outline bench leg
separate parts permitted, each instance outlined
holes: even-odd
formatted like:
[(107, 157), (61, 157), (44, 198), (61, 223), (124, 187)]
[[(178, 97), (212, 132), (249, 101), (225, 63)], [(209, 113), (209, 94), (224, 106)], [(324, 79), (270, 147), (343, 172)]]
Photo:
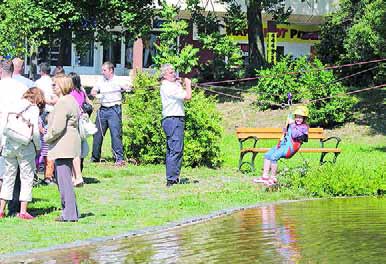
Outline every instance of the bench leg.
[[(328, 152), (324, 152), (322, 153), (321, 154), (320, 161), (320, 165), (322, 165), (328, 161), (326, 161), (324, 160), (325, 156), (329, 153)], [(334, 163), (335, 165), (338, 155), (341, 153), (334, 153), (334, 157), (332, 163)]]
[(335, 164), (338, 156), (339, 156), (340, 153), (334, 153), (335, 155), (334, 156), (333, 163)]
[[(251, 165), (250, 166), (252, 171), (255, 171), (255, 164), (254, 166), (255, 159), (258, 153), (256, 152), (242, 152), (244, 153), (240, 153), (239, 164), (239, 171), (241, 171), (241, 169), (242, 165), (247, 164)], [(245, 155), (249, 153), (252, 153), (251, 162), (245, 161), (243, 161)]]
[(320, 165), (323, 165), (325, 163), (324, 158), (326, 156), (327, 152), (322, 152), (321, 154), (320, 161)]

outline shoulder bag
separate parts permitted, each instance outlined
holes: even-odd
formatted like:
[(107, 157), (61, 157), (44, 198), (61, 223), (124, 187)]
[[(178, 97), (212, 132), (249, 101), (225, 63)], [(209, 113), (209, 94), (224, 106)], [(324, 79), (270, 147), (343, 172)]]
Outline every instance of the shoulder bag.
[(78, 127), (79, 131), (79, 136), (80, 134), (81, 139), (85, 139), (90, 136), (91, 136), (97, 132), (98, 130), (95, 125), (94, 122), (93, 124), (89, 118), (88, 114), (84, 113), (81, 113), (79, 117)]
[(9, 112), (7, 118), (6, 124), (3, 133), (3, 135), (12, 140), (16, 142), (24, 145), (28, 145), (32, 140), (33, 134), (33, 124), (28, 120), (23, 117), (23, 113), (27, 111), (32, 105), (32, 104), (28, 106), (24, 109), (24, 110), (18, 113), (13, 112)]
[(81, 107), (81, 108), (83, 112), (88, 114), (90, 117), (93, 111), (93, 106), (86, 101), (86, 96), (87, 96), (85, 92), (83, 90), (84, 100), (84, 101)]

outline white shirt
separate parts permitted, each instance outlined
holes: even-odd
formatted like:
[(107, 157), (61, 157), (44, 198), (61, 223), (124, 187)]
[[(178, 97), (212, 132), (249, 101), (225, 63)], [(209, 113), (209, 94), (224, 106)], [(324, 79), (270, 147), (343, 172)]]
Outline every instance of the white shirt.
[(115, 76), (110, 80), (108, 80), (103, 77), (97, 82), (93, 89), (96, 91), (100, 93), (100, 102), (102, 106), (106, 107), (110, 107), (116, 105), (121, 105), (122, 101), (121, 86), (117, 81), (116, 77)]
[[(7, 112), (10, 112), (19, 113), (25, 110), (22, 114), (23, 117), (30, 122), (33, 126), (33, 135), (32, 139), (36, 149), (39, 150), (41, 145), (40, 140), (40, 136), (38, 124), (39, 114), (39, 109), (36, 105), (32, 105), (27, 99), (18, 99), (15, 103), (9, 106)], [(3, 152), (5, 156), (7, 151), (12, 151), (18, 149), (18, 148), (23, 145), (19, 143), (14, 141), (9, 138), (7, 138)], [(30, 106), (26, 111), (25, 109), (29, 106)]]
[(28, 87), (26, 88), (30, 88), (35, 86), (34, 82), (31, 80), (19, 74), (14, 74), (13, 73), (12, 78), (22, 83)]
[[(23, 94), (29, 89), (25, 85), (11, 78), (5, 78), (0, 81), (0, 106), (1, 120), (6, 120), (7, 113), (16, 105), (21, 101)], [(2, 136), (3, 132), (4, 122), (0, 122), (0, 135)], [(2, 147), (5, 143), (5, 137), (2, 137), (0, 144)]]
[(162, 106), (162, 114), (163, 118), (170, 116), (185, 116), (184, 109), (184, 100), (186, 96), (186, 91), (182, 87), (182, 85), (178, 82), (171, 82), (164, 79), (161, 83), (160, 91)]
[[(50, 77), (46, 75), (44, 77), (43, 75), (40, 79), (36, 80), (35, 85), (44, 92), (45, 101), (46, 100), (52, 100), (54, 96), (54, 93), (52, 85), (53, 83), (51, 77)], [(53, 109), (53, 105), (46, 104), (45, 109), (47, 112), (51, 112)]]

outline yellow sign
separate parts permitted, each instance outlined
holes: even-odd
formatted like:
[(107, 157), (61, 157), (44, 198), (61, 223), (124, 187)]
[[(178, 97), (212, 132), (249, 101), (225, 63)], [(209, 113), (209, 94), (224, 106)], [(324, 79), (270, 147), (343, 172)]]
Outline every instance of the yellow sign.
[[(276, 29), (277, 37), (277, 42), (301, 43), (315, 44), (320, 42), (320, 27), (316, 25), (295, 25), (281, 24), (277, 24), (277, 31)], [(248, 35), (243, 35), (241, 36), (231, 36), (232, 39), (239, 42), (248, 42)], [(268, 32), (266, 22), (263, 29), (264, 31), (264, 37), (267, 42)]]

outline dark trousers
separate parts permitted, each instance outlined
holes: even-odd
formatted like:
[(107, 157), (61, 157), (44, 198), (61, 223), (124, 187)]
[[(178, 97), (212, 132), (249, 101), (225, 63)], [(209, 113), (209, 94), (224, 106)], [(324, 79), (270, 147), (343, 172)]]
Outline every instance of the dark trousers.
[(167, 149), (166, 150), (166, 176), (167, 180), (174, 181), (179, 179), (182, 161), (183, 156), (184, 140), (184, 128), (185, 122), (183, 117), (167, 117), (162, 120), (162, 126), (166, 136)]
[(21, 187), (20, 174), (20, 168), (18, 168), (14, 186), (13, 195), (13, 196), (12, 200), (8, 202), (8, 215), (11, 216), (16, 216), (16, 214), (20, 212), (20, 207), (21, 205), (19, 200)]
[(96, 120), (96, 126), (98, 130), (96, 134), (94, 134), (93, 138), (92, 161), (99, 161), (101, 157), (101, 149), (104, 137), (108, 127), (110, 130), (113, 153), (116, 161), (120, 161), (123, 160), (122, 130), (122, 112), (120, 104), (112, 107), (102, 107), (98, 110)]
[(72, 163), (73, 159), (71, 158), (64, 159), (55, 159), (56, 174), (58, 186), (61, 198), (62, 210), (62, 216), (63, 220), (69, 221), (74, 220), (78, 220), (79, 216), (74, 189), (72, 181), (72, 167), (73, 167)]

